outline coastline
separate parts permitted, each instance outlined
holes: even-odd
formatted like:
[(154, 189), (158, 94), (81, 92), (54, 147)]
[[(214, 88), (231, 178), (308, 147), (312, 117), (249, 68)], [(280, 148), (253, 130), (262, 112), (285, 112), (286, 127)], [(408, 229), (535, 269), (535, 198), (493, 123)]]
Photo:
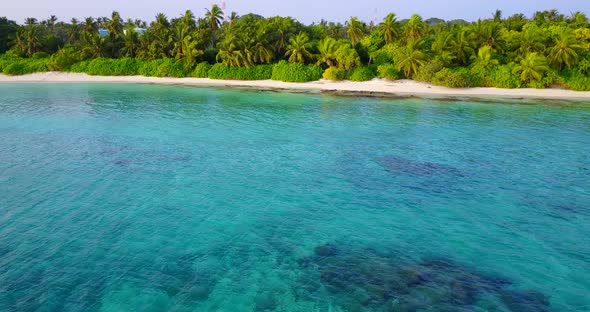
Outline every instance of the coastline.
[(475, 99), (479, 98), (517, 100), (521, 99), (583, 101), (590, 103), (590, 92), (585, 92), (557, 89), (512, 89), (490, 88), (475, 88), (457, 89), (435, 86), (410, 80), (401, 80), (391, 81), (380, 79), (363, 82), (342, 81), (338, 82), (326, 80), (302, 83), (295, 83), (267, 80), (249, 81), (227, 80), (215, 80), (207, 78), (167, 78), (136, 76), (92, 76), (81, 73), (51, 72), (45, 72), (16, 76), (9, 76), (0, 74), (0, 83), (39, 83), (124, 83), (157, 84), (222, 87), (241, 87), (261, 89), (289, 90), (294, 91), (316, 91), (349, 95), (379, 96), (386, 97), (413, 97), (436, 98), (466, 98)]

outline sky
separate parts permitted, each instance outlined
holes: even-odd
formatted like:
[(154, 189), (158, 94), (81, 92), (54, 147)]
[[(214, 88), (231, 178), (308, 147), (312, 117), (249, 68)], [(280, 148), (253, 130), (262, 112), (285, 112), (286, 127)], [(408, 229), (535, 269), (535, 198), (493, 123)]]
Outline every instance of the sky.
[[(590, 15), (590, 0), (402, 0), (263, 0), (225, 0), (227, 13), (234, 11), (241, 15), (248, 13), (255, 13), (266, 17), (275, 15), (290, 16), (304, 23), (318, 22), (322, 19), (342, 22), (355, 15), (364, 21), (380, 20), (392, 11), (402, 19), (407, 18), (416, 12), (425, 18), (436, 17), (448, 20), (460, 18), (470, 20), (490, 17), (496, 9), (501, 9), (506, 16), (516, 13), (523, 13), (530, 17), (535, 11), (556, 9), (567, 15), (578, 10)], [(189, 8), (198, 16), (202, 16), (207, 8), (216, 3), (221, 4), (222, 0), (215, 1), (205, 0), (102, 0), (98, 1), (78, 0), (0, 0), (0, 16), (5, 16), (22, 24), (26, 17), (34, 17), (40, 20), (45, 19), (50, 15), (55, 15), (61, 20), (69, 20), (73, 17), (77, 18), (107, 16), (114, 10), (119, 11), (124, 19), (133, 18), (151, 21), (156, 14), (161, 12), (170, 17), (177, 17)]]

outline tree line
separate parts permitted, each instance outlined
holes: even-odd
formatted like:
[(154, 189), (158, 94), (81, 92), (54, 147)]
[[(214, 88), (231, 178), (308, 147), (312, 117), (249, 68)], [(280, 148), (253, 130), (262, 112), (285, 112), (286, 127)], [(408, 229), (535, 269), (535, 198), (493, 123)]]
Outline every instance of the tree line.
[[(122, 63), (139, 68), (150, 62), (156, 66), (166, 65), (169, 70), (159, 73), (165, 75), (174, 72), (174, 76), (207, 76), (212, 67), (218, 73), (225, 71), (227, 75), (216, 75), (231, 79), (248, 79), (248, 73), (255, 73), (257, 79), (270, 78), (269, 66), (257, 70), (252, 68), (279, 63), (284, 67), (293, 64), (306, 65), (294, 69), (318, 72), (325, 78), (336, 80), (348, 79), (362, 81), (377, 77), (391, 79), (408, 78), (451, 87), (493, 86), (506, 88), (564, 86), (577, 90), (590, 90), (590, 26), (587, 16), (579, 11), (567, 16), (555, 10), (538, 12), (528, 19), (523, 13), (506, 17), (498, 10), (488, 18), (470, 22), (462, 20), (423, 19), (419, 14), (401, 21), (393, 12), (377, 24), (364, 22), (353, 16), (343, 24), (326, 21), (305, 25), (290, 17), (264, 17), (252, 14), (242, 16), (232, 13), (226, 16), (216, 4), (197, 18), (191, 10), (174, 19), (159, 13), (152, 22), (133, 19), (124, 20), (117, 11), (109, 17), (74, 19), (67, 23), (52, 16), (43, 22), (29, 17), (22, 26), (5, 18), (0, 19), (0, 69), (9, 75), (33, 71), (56, 70), (92, 72), (92, 67), (120, 67)], [(137, 70), (119, 70), (119, 74), (139, 74)], [(308, 79), (319, 78), (316, 73)], [(27, 67), (27, 61), (34, 65)]]

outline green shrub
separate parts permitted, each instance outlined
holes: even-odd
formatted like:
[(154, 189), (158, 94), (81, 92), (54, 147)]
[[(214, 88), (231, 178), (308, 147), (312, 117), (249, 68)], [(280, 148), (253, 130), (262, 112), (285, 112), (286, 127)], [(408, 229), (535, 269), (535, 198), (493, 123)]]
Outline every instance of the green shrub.
[(90, 75), (108, 75), (110, 72), (110, 66), (109, 61), (108, 59), (100, 58), (90, 60), (85, 69), (85, 73), (89, 74)]
[(81, 61), (81, 54), (72, 46), (66, 46), (51, 56), (50, 61), (48, 65), (50, 70), (57, 71), (67, 71), (74, 64)]
[(10, 60), (19, 59), (21, 58), (17, 51), (12, 50), (8, 50), (10, 51), (6, 51), (4, 54), (0, 55), (0, 61), (6, 60)]
[(3, 72), (4, 68), (13, 63), (21, 59), (14, 51), (9, 51), (4, 54), (0, 55), (0, 72)]
[(21, 75), (38, 72), (44, 72), (48, 71), (49, 58), (38, 59), (34, 59), (30, 58), (26, 59), (18, 58), (13, 58), (11, 59), (5, 59), (1, 61), (2, 72), (7, 75)]
[(346, 75), (346, 70), (334, 67), (329, 67), (329, 68), (325, 70), (323, 74), (323, 78), (335, 81), (340, 81), (344, 79)]
[(457, 70), (453, 70), (448, 68), (444, 68), (437, 72), (434, 76), (432, 83), (439, 86), (443, 86), (451, 88), (465, 88), (471, 86), (471, 82), (466, 70), (464, 68)]
[(305, 65), (297, 63), (288, 63), (283, 60), (276, 64), (273, 69), (271, 79), (274, 80), (289, 82), (302, 82), (315, 81), (319, 80), (322, 76), (323, 72), (321, 68), (315, 65)]
[(3, 72), (4, 68), (11, 64), (12, 62), (8, 60), (0, 59), (0, 72)]
[(138, 69), (138, 74), (142, 76), (150, 77), (151, 76), (155, 76), (159, 66), (161, 60), (154, 60), (150, 61), (146, 61), (142, 62), (142, 63)]
[(90, 75), (97, 75), (106, 76), (111, 75), (112, 70), (111, 69), (111, 61), (110, 59), (102, 58), (97, 58), (90, 61), (89, 62), (86, 67), (85, 72), (86, 73)]
[(89, 63), (89, 61), (83, 61), (81, 62), (75, 63), (70, 66), (69, 70), (70, 72), (79, 73), (85, 73)]
[(414, 80), (423, 82), (432, 83), (434, 80), (436, 74), (443, 69), (441, 65), (439, 63), (435, 62), (431, 62), (419, 68), (415, 75), (413, 76)]
[(570, 89), (576, 91), (590, 91), (590, 77), (583, 75), (573, 75), (566, 80), (565, 85)]
[(3, 72), (4, 74), (13, 76), (16, 75), (22, 75), (26, 73), (24, 62), (14, 62), (4, 67)]
[(29, 59), (25, 61), (25, 63), (26, 73), (45, 72), (49, 71), (49, 66), (50, 59), (48, 58), (45, 58), (41, 59)]
[(371, 53), (372, 62), (377, 65), (385, 65), (393, 63), (393, 59), (391, 51), (384, 48)]
[(546, 72), (544, 76), (541, 80), (537, 81), (531, 81), (528, 86), (534, 88), (540, 89), (549, 87), (556, 84), (565, 84), (564, 80), (561, 78), (555, 70), (551, 70), (547, 72)]
[(87, 74), (91, 75), (112, 76), (121, 76), (138, 75), (139, 60), (128, 58), (118, 59), (98, 58), (90, 61), (84, 70)]
[(212, 66), (208, 63), (206, 62), (202, 62), (197, 65), (194, 70), (191, 74), (191, 77), (200, 78), (206, 78), (208, 77), (208, 73)]
[(500, 88), (521, 88), (521, 83), (520, 78), (512, 73), (513, 68), (514, 64), (508, 64), (502, 65), (496, 67), (490, 71), (488, 77), (490, 81), (490, 85), (485, 86)]
[(395, 80), (403, 78), (403, 74), (397, 70), (393, 64), (390, 63), (388, 64), (379, 65), (377, 69), (377, 73), (379, 78), (382, 78), (391, 80)]
[(490, 77), (490, 70), (485, 68), (483, 68), (480, 66), (474, 66), (469, 68), (469, 76), (471, 77), (472, 85), (472, 86), (491, 87), (492, 85)]
[(273, 68), (272, 65), (261, 65), (246, 67), (230, 67), (220, 64), (215, 64), (209, 69), (208, 73), (208, 77), (212, 79), (233, 80), (266, 80), (271, 78)]
[(98, 58), (90, 61), (84, 61), (73, 64), (68, 68), (70, 72), (86, 73), (90, 75), (113, 76), (128, 76), (139, 75), (155, 77), (186, 77), (183, 66), (172, 59), (161, 59), (149, 61), (143, 61), (139, 59), (131, 58), (114, 59), (102, 58)]
[(201, 60), (210, 64), (215, 64), (216, 62), (216, 57), (218, 53), (218, 49), (214, 48), (210, 48), (205, 50), (203, 55), (200, 58)]
[(49, 57), (49, 55), (45, 52), (37, 52), (33, 54), (32, 54), (31, 58), (34, 59), (41, 59)]
[(177, 78), (182, 77), (186, 77), (187, 75), (184, 70), (183, 65), (176, 62), (172, 59), (166, 58), (168, 59), (161, 59), (155, 71), (154, 77), (175, 77)]
[(137, 74), (148, 77), (185, 77), (187, 76), (182, 65), (169, 58), (160, 59), (149, 61), (141, 61), (137, 60), (138, 64)]
[(138, 75), (139, 69), (140, 64), (141, 66), (141, 61), (136, 59), (130, 58), (125, 58), (121, 59), (113, 60), (111, 65), (112, 75), (121, 76), (125, 76)]
[(213, 65), (208, 71), (208, 78), (213, 79), (229, 79), (230, 75), (231, 77), (230, 70), (231, 72), (230, 67), (223, 65), (218, 63), (218, 64)]
[(376, 74), (372, 67), (355, 67), (348, 71), (347, 72), (346, 78), (349, 80), (354, 81), (367, 81), (371, 80), (376, 77)]

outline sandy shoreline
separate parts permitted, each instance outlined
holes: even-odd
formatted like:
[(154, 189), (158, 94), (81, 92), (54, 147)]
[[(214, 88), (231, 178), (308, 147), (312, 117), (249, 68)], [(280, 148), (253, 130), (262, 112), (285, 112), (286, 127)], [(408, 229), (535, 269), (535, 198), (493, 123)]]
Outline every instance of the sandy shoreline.
[(435, 86), (410, 80), (399, 80), (395, 81), (377, 80), (362, 82), (352, 82), (348, 81), (336, 82), (326, 80), (304, 83), (289, 83), (269, 80), (253, 81), (216, 80), (205, 78), (164, 78), (137, 76), (91, 76), (79, 73), (45, 72), (47, 73), (37, 73), (20, 76), (8, 76), (0, 74), (0, 83), (31, 82), (62, 83), (89, 83), (93, 82), (110, 83), (123, 83), (174, 84), (204, 86), (229, 86), (268, 89), (320, 91), (348, 94), (346, 93), (368, 95), (412, 97), (469, 98), (527, 99), (547, 99), (581, 101), (587, 101), (590, 105), (590, 92), (581, 92), (558, 89), (514, 89), (482, 88), (454, 89)]

